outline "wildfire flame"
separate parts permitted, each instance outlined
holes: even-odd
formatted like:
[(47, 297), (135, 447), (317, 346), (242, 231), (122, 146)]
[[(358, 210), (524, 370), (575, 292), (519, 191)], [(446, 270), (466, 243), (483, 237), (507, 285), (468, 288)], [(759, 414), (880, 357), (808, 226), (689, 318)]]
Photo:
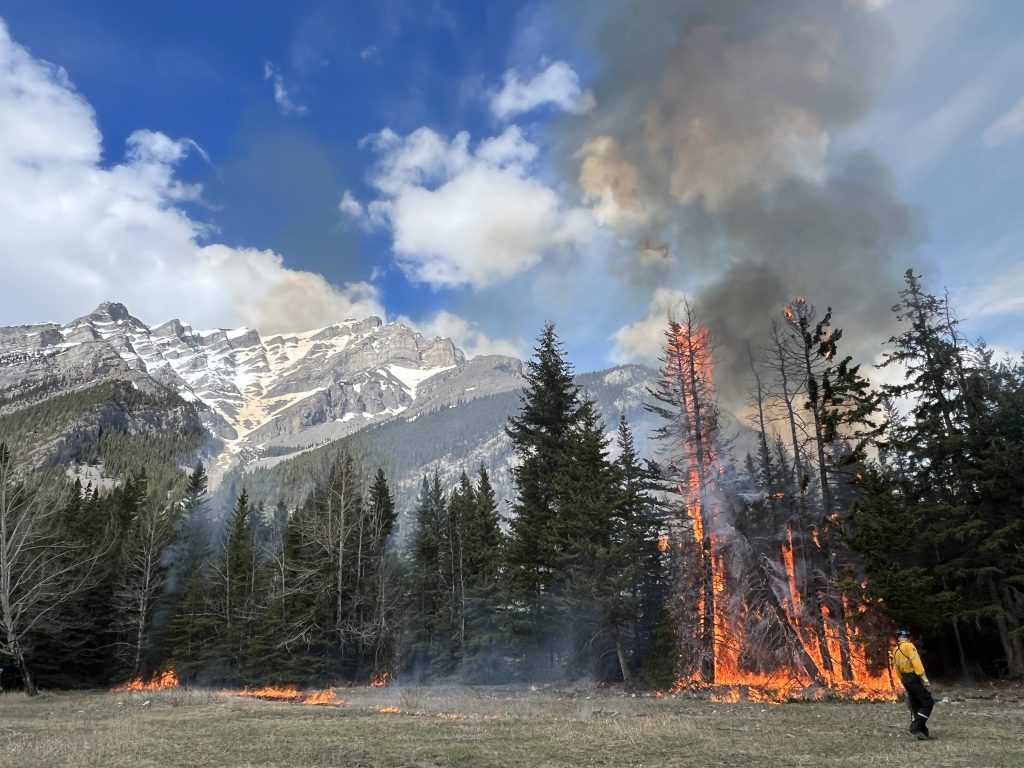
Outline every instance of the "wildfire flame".
[[(673, 687), (671, 692), (706, 691), (713, 701), (781, 701), (798, 696), (840, 695), (852, 698), (891, 698), (894, 688), (886, 670), (871, 671), (866, 644), (854, 627), (848, 625), (845, 617), (863, 612), (862, 608), (832, 599), (817, 590), (804, 594), (803, 583), (806, 556), (825, 556), (818, 530), (811, 530), (810, 540), (801, 540), (801, 551), (795, 549), (793, 530), (788, 530), (773, 565), (782, 576), (772, 579), (765, 569), (764, 576), (773, 599), (764, 604), (751, 605), (744, 590), (743, 580), (730, 565), (736, 532), (723, 523), (713, 484), (725, 472), (713, 434), (702, 414), (701, 394), (709, 395), (713, 382), (710, 334), (706, 329), (678, 325), (671, 353), (681, 359), (669, 361), (685, 372), (682, 393), (685, 426), (682, 438), (684, 478), (678, 489), (685, 502), (686, 528), (692, 536), (692, 555), (701, 575), (699, 587), (695, 589), (695, 610), (690, 617), (696, 650), (686, 661), (689, 665)], [(790, 659), (759, 659), (758, 650), (762, 638), (747, 638), (747, 629), (766, 613), (786, 639)]]
[(386, 671), (376, 674), (371, 674), (369, 686), (372, 687), (385, 687), (389, 684), (391, 677), (390, 673)]
[(179, 679), (173, 669), (169, 669), (154, 676), (147, 682), (143, 682), (142, 677), (137, 677), (120, 686), (110, 689), (114, 692), (129, 692), (156, 691), (172, 689), (179, 687)]
[(289, 686), (285, 687), (267, 686), (259, 688), (251, 688), (247, 686), (242, 691), (229, 693), (228, 695), (274, 701), (299, 701), (302, 697), (300, 690), (296, 687)]
[(335, 698), (336, 692), (334, 687), (307, 693), (294, 686), (268, 686), (257, 688), (251, 688), (247, 686), (240, 691), (229, 691), (224, 694), (232, 697), (253, 698), (269, 701), (278, 701), (316, 705), (331, 705), (340, 706), (345, 702)]
[(668, 552), (670, 546), (669, 537), (665, 534), (661, 534), (658, 539), (658, 551), (663, 554)]
[(333, 687), (308, 695), (303, 701), (304, 704), (315, 705), (325, 705), (335, 703), (335, 690)]
[(396, 706), (381, 706), (376, 708), (376, 711), (383, 714), (401, 714), (402, 710)]

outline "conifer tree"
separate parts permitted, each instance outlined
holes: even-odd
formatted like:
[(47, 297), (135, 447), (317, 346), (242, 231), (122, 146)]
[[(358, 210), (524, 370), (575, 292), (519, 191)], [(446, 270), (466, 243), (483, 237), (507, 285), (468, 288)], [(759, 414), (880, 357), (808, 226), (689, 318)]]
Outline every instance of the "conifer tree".
[(208, 634), (208, 619), (204, 604), (204, 595), (210, 568), (209, 553), (210, 530), (207, 499), (208, 477), (204, 465), (200, 460), (193, 469), (173, 523), (172, 541), (166, 549), (165, 560), (169, 573), (161, 613), (166, 617), (165, 648), (164, 653), (173, 660), (179, 677), (185, 680), (198, 669), (197, 663), (200, 637)]
[(629, 614), (624, 623), (633, 641), (627, 659), (620, 659), (624, 681), (629, 682), (631, 667), (644, 664), (648, 676), (663, 684), (673, 673), (674, 651), (667, 607), (668, 587), (664, 548), (667, 549), (667, 529), (663, 511), (651, 494), (655, 484), (655, 477), (650, 467), (641, 465), (631, 428), (622, 414), (617, 431), (618, 456), (615, 461), (618, 489), (615, 514), (618, 524), (616, 543), (624, 553), (621, 574), (626, 583), (623, 593), (629, 600)]
[(502, 552), (502, 536), (499, 524), (499, 516), (493, 488), (486, 467), (481, 464), (472, 497), (472, 503), (463, 518), (462, 534), (466, 580), (464, 591), (464, 619), (466, 634), (460, 665), (460, 676), (468, 682), (499, 682), (505, 678), (506, 673), (501, 662), (507, 643), (503, 630), (501, 610), (500, 571)]
[(654, 433), (669, 461), (663, 472), (664, 489), (684, 496), (683, 508), (678, 516), (678, 526), (687, 533), (679, 537), (676, 591), (685, 598), (678, 603), (683, 614), (676, 619), (683, 631), (679, 638), (684, 664), (695, 665), (704, 681), (713, 683), (715, 678), (714, 623), (715, 600), (711, 534), (714, 524), (711, 500), (715, 495), (718, 475), (713, 468), (720, 455), (718, 409), (711, 378), (712, 347), (710, 335), (689, 303), (684, 303), (682, 322), (669, 318), (658, 390), (649, 390), (656, 402), (644, 405), (663, 420)]
[(248, 642), (254, 610), (254, 576), (255, 566), (252, 525), (252, 511), (247, 492), (242, 489), (226, 522), (226, 528), (219, 553), (214, 558), (204, 608), (209, 614), (209, 622), (199, 622), (209, 635), (203, 640), (200, 658), (206, 672), (221, 680), (239, 681), (247, 661)]
[[(993, 364), (991, 353), (981, 344), (972, 350), (958, 333), (958, 321), (947, 299), (925, 292), (919, 276), (908, 270), (895, 312), (903, 326), (891, 340), (885, 365), (897, 365), (905, 371), (904, 382), (886, 387), (889, 398), (903, 397), (910, 405), (906, 419), (897, 419), (880, 454), (883, 465), (867, 477), (874, 482), (848, 524), (851, 539), (871, 564), (872, 587), (888, 602), (895, 617), (916, 621), (935, 641), (956, 655), (960, 675), (969, 676), (983, 666), (987, 670), (1024, 676), (1024, 642), (1021, 630), (1024, 613), (1020, 549), (1010, 542), (1019, 541), (1021, 526), (1019, 513), (1021, 437), (1019, 430), (1020, 368)], [(873, 530), (884, 530), (895, 521), (901, 523), (900, 537), (871, 536)], [(917, 610), (897, 586), (901, 584), (916, 584)], [(892, 494), (899, 493), (900, 511), (892, 511)]]
[(407, 652), (405, 664), (416, 678), (450, 672), (451, 661), (446, 652), (447, 644), (448, 585), (445, 578), (446, 523), (447, 514), (439, 475), (436, 471), (430, 480), (424, 475), (415, 516), (415, 528), (405, 626)]
[(400, 611), (397, 562), (390, 544), (397, 517), (395, 502), (382, 467), (378, 469), (369, 491), (362, 526), (363, 545), (360, 549), (357, 579), (359, 634), (364, 657), (355, 673), (359, 676), (365, 672), (382, 673), (389, 666), (396, 651), (396, 641)]
[(510, 612), (512, 637), (528, 655), (528, 666), (550, 675), (553, 660), (545, 644), (558, 632), (559, 624), (554, 598), (557, 561), (559, 557), (557, 530), (558, 503), (557, 474), (564, 462), (573, 430), (580, 422), (581, 408), (571, 366), (565, 359), (553, 324), (547, 323), (538, 338), (534, 358), (526, 362), (525, 383), (519, 414), (509, 419), (506, 431), (512, 442), (518, 462), (513, 470), (516, 492), (509, 540), (506, 549), (506, 575), (510, 597), (517, 607)]
[(562, 455), (556, 482), (558, 513), (552, 523), (552, 537), (555, 543), (553, 594), (564, 617), (567, 671), (574, 675), (590, 673), (604, 678), (598, 663), (607, 648), (615, 648), (623, 677), (628, 680), (630, 671), (622, 640), (622, 628), (630, 614), (627, 595), (632, 584), (631, 566), (624, 537), (616, 519), (616, 506), (618, 499), (617, 476), (607, 456), (607, 438), (593, 401), (583, 399), (579, 413), (579, 423), (570, 433), (567, 449)]

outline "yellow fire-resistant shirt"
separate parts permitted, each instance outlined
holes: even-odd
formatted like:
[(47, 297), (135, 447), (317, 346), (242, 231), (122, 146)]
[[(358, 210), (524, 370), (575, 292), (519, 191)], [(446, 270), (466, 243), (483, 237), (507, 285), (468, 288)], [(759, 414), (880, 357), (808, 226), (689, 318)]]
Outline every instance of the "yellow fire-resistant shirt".
[(915, 673), (922, 677), (926, 677), (924, 667), (917, 650), (913, 643), (909, 641), (899, 641), (892, 653), (892, 665), (899, 674)]

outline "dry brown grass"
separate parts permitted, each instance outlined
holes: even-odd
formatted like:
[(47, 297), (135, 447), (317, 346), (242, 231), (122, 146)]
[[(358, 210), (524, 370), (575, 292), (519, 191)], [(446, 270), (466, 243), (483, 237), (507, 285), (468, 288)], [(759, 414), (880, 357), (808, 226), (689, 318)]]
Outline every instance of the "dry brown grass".
[[(236, 698), (209, 691), (177, 691), (129, 694), (85, 693), (46, 694), (31, 700), (16, 694), (0, 695), (0, 767), (73, 766), (123, 768), (194, 766), (302, 766), (397, 766), (424, 768), (439, 766), (786, 766), (925, 766), (1019, 768), (1024, 762), (1024, 691), (1020, 687), (946, 692), (951, 700), (936, 706), (930, 742), (917, 742), (906, 731), (906, 711), (897, 703), (814, 702), (771, 705), (749, 703), (723, 704), (670, 698), (632, 697), (616, 690), (504, 688), (392, 687), (381, 689), (338, 689), (341, 706), (319, 707)], [(379, 714), (377, 707), (398, 707), (400, 714)]]

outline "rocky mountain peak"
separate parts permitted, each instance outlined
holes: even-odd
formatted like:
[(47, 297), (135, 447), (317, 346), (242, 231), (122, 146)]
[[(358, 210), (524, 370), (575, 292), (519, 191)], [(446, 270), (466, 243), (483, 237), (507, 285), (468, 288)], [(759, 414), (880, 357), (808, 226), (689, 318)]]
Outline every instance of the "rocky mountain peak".
[(199, 402), (202, 422), (223, 448), (220, 468), (269, 448), (282, 449), (321, 443), (387, 420), (410, 418), (471, 399), (522, 386), (517, 361), (479, 358), (470, 362), (449, 338), (427, 338), (410, 326), (376, 317), (344, 320), (323, 328), (265, 337), (252, 328), (198, 330), (176, 317), (152, 328), (130, 314), (124, 304), (108, 301), (70, 323), (0, 329), (0, 392), (28, 391), (52, 380), (86, 385), (105, 377), (135, 377), (177, 391), (184, 399)]
[(115, 321), (127, 319), (131, 317), (125, 305), (117, 302), (111, 302), (107, 301), (100, 304), (91, 314), (95, 316), (105, 317)]

